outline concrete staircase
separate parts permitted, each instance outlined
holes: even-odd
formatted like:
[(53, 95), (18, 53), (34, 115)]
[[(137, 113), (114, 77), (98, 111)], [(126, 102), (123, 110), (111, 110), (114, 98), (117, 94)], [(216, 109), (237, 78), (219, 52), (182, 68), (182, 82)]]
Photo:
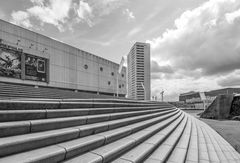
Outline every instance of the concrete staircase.
[(80, 163), (95, 162), (119, 162), (123, 163), (140, 162), (165, 162), (176, 163), (187, 162), (191, 163), (198, 162), (240, 162), (240, 155), (219, 135), (208, 126), (202, 122), (196, 119), (167, 103), (161, 102), (153, 102), (111, 99), (67, 99), (63, 100), (53, 99), (20, 99), (16, 100), (0, 100), (0, 163), (39, 162), (72, 162)]
[(37, 88), (36, 88), (32, 85), (27, 85), (11, 83), (0, 82), (0, 99), (4, 99), (27, 98), (31, 97), (32, 98), (46, 98), (57, 99), (76, 98), (86, 99), (91, 98), (112, 98), (113, 96), (111, 95), (99, 94), (88, 92), (75, 92), (72, 90), (61, 89), (50, 87), (44, 87), (40, 86)]

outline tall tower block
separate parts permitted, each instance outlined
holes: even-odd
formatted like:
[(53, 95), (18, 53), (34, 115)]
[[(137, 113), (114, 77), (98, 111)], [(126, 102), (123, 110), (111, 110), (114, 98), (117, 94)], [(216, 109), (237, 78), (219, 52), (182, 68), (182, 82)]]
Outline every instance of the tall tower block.
[(128, 98), (140, 100), (150, 100), (151, 91), (150, 80), (150, 44), (146, 43), (136, 42), (132, 47), (128, 55), (128, 66), (127, 70), (128, 74)]

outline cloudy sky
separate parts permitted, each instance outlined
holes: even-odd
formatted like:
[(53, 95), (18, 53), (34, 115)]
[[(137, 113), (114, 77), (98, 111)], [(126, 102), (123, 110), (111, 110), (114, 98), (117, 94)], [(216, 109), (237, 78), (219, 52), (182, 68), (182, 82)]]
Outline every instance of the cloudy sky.
[(0, 18), (13, 23), (72, 45), (118, 63), (120, 62), (122, 56), (126, 55), (135, 41), (147, 42), (151, 44), (152, 95), (160, 96), (159, 92), (165, 90), (165, 99), (170, 100), (177, 100), (179, 93), (191, 91), (204, 91), (221, 88), (230, 87), (240, 87), (240, 0), (0, 0)]

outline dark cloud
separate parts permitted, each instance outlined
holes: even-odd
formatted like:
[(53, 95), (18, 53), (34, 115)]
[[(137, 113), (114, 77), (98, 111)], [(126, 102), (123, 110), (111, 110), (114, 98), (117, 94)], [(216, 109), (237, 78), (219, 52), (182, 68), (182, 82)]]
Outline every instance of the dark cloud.
[(171, 66), (168, 65), (164, 66), (160, 66), (156, 61), (152, 60), (151, 63), (151, 72), (154, 73), (165, 73), (170, 74), (174, 73), (174, 72)]
[(192, 71), (192, 72), (197, 71), (202, 76), (211, 76), (224, 75), (235, 70), (240, 69), (240, 8), (240, 1), (217, 0), (215, 1), (208, 1), (199, 7), (192, 10), (184, 12), (179, 18), (175, 20), (176, 29), (168, 29), (162, 36), (147, 42), (151, 43), (154, 58), (156, 58), (160, 61), (168, 61), (177, 71), (181, 70), (185, 75)]

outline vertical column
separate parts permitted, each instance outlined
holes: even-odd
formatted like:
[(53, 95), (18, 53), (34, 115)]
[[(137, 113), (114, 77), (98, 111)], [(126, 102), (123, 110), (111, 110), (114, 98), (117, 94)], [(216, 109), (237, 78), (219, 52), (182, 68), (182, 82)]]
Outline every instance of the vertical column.
[(21, 53), (21, 79), (24, 80), (25, 80), (25, 55), (22, 51)]
[(45, 64), (46, 68), (46, 82), (49, 83), (50, 81), (50, 60), (48, 59), (46, 59), (46, 66)]

